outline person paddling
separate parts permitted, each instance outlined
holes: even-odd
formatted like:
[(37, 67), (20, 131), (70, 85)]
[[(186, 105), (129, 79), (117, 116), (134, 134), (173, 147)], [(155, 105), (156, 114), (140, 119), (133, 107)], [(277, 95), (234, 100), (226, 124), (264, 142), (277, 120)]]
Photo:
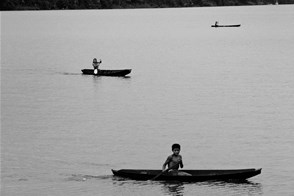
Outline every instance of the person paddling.
[(172, 150), (173, 154), (168, 156), (162, 167), (162, 171), (165, 171), (166, 166), (168, 166), (168, 168), (173, 168), (168, 171), (171, 175), (187, 176), (191, 176), (191, 174), (181, 171), (178, 170), (180, 166), (182, 168), (184, 167), (182, 157), (179, 153), (180, 153), (180, 148), (181, 148), (180, 144), (173, 144), (172, 146)]
[(99, 67), (102, 62), (100, 58), (100, 60), (99, 63), (95, 57), (93, 60), (92, 66), (93, 64), (94, 70), (94, 74), (98, 74)]

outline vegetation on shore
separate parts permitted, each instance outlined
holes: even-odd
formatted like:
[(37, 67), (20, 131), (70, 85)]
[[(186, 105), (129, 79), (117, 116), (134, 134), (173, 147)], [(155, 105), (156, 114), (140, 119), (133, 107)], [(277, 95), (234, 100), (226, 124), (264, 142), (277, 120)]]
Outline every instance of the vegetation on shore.
[[(134, 8), (156, 8), (179, 7), (190, 7), (213, 6), (227, 6), (250, 5), (258, 5), (275, 4), (278, 2), (275, 0), (40, 0), (2, 0), (1, 10), (47, 10), (70, 9), (111, 9)], [(279, 0), (278, 3), (281, 4), (294, 4), (294, 0)]]

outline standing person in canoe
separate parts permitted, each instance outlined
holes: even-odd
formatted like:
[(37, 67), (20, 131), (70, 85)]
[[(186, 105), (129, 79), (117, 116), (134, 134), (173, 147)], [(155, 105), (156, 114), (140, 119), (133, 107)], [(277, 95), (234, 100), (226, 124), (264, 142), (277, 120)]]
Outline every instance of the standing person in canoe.
[(166, 161), (164, 163), (162, 167), (162, 171), (164, 172), (167, 165), (169, 169), (170, 168), (171, 168), (168, 172), (172, 175), (187, 176), (191, 176), (191, 174), (181, 171), (178, 170), (179, 166), (182, 168), (184, 167), (182, 159), (182, 156), (178, 153), (180, 153), (180, 148), (182, 147), (178, 144), (173, 144), (172, 146), (172, 150), (173, 154), (168, 156)]
[(102, 62), (100, 58), (100, 60), (99, 63), (95, 57), (93, 60), (92, 66), (93, 64), (94, 70), (94, 74), (98, 74), (99, 67)]

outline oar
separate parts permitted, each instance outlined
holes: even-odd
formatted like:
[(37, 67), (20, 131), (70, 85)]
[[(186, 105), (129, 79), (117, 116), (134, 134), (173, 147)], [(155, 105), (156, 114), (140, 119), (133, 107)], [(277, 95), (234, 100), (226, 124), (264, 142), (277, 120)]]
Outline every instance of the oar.
[(176, 168), (180, 163), (179, 161), (178, 163), (161, 172), (151, 179), (149, 180), (155, 180), (156, 179), (160, 176), (166, 172), (167, 172), (172, 169)]

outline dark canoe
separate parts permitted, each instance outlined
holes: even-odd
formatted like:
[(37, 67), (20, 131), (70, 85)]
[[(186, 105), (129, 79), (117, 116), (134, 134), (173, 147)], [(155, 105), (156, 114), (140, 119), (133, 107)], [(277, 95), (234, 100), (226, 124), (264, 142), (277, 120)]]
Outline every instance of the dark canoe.
[(242, 26), (239, 24), (237, 25), (211, 25), (211, 27), (238, 27)]
[[(165, 181), (170, 181), (193, 182), (215, 180), (228, 181), (230, 180), (243, 181), (249, 178), (257, 175), (261, 173), (261, 168), (259, 169), (243, 169), (221, 170), (179, 170), (190, 174), (192, 175), (190, 176), (181, 176), (169, 175), (168, 173), (164, 174), (163, 174), (157, 178), (156, 179), (156, 180)], [(113, 174), (116, 176), (124, 177), (136, 180), (149, 180), (151, 179), (161, 172), (161, 170), (155, 170), (135, 169), (123, 169), (119, 170), (112, 170)]]
[(94, 74), (94, 69), (82, 69), (83, 74), (89, 75), (106, 76), (125, 76), (131, 72), (131, 69), (114, 70), (105, 70), (99, 69), (98, 74)]

